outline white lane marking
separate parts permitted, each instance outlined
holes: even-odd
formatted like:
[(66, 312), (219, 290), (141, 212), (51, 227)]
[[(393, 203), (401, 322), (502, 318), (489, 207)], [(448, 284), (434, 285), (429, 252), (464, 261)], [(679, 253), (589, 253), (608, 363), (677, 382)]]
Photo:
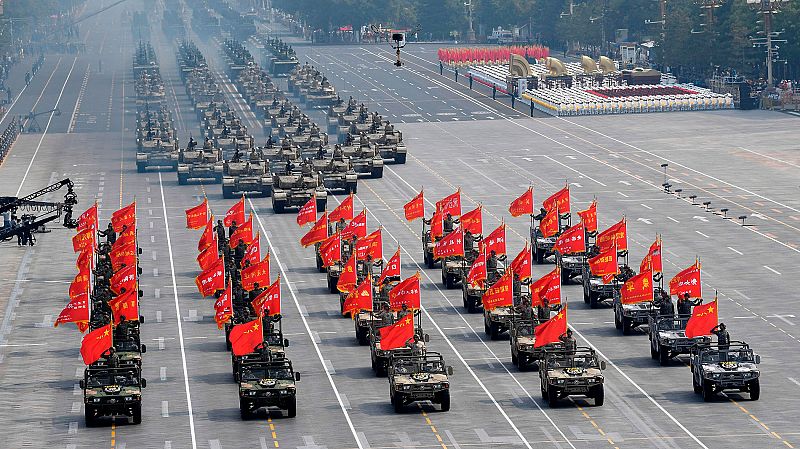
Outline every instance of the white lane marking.
[(742, 147), (738, 147), (739, 149), (755, 154), (759, 156), (779, 162), (796, 168), (800, 168), (800, 165), (799, 165), (783, 160), (761, 153)]
[(795, 318), (795, 315), (791, 314), (785, 315), (780, 315), (776, 314), (774, 315), (767, 315), (766, 318), (776, 318), (788, 324), (789, 325), (793, 326), (796, 324), (786, 318)]
[[(326, 368), (325, 373), (337, 399), (348, 425), (357, 445), (361, 449), (365, 448), (358, 436), (349, 414), (344, 404), (340, 393), (330, 373)], [(291, 296), (296, 307), (300, 310), (300, 305), (293, 287), (288, 284), (289, 280), (286, 274), (285, 267), (278, 257), (274, 257), (283, 278), (286, 282)], [(261, 219), (254, 206), (251, 199), (248, 198), (248, 202), (262, 232), (266, 238), (270, 251), (274, 254), (274, 247)], [(320, 362), (323, 366), (327, 368), (324, 358), (318, 344), (313, 338), (311, 340)], [(312, 331), (305, 316), (300, 314), (301, 320), (309, 336), (312, 337)]]
[(743, 255), (743, 253), (737, 250), (736, 249), (729, 246), (727, 248), (736, 253), (740, 255)]
[(790, 381), (798, 386), (800, 386), (800, 381), (797, 380), (791, 377), (788, 377), (788, 381), (789, 379)]
[(169, 405), (167, 400), (162, 400), (161, 403), (161, 416), (164, 417), (169, 417)]
[(667, 216), (668, 219), (676, 223), (679, 223), (679, 221), (669, 216)]
[[(385, 226), (384, 231), (397, 243), (399, 247), (416, 266), (419, 272), (423, 274), (445, 300), (477, 338), (485, 348), (501, 366), (504, 370), (525, 393), (543, 415), (557, 431), (570, 447), (577, 449), (550, 416), (538, 403), (521, 383), (514, 374), (510, 372), (502, 361), (478, 334), (456, 307), (427, 273), (417, 262), (410, 252), (404, 247), (399, 242)], [(483, 390), (525, 445), (528, 449), (533, 449), (522, 433), (478, 376), (442, 329), (425, 308), (421, 307), (429, 321), (437, 330), (474, 379)], [(389, 167), (389, 171), (393, 174), (410, 188), (414, 189), (408, 182)]]
[[(55, 112), (50, 112), (48, 120), (44, 130), (40, 138), (35, 151), (27, 167), (15, 196), (19, 196), (20, 192), (32, 166), (36, 157), (49, 130), (52, 120), (55, 115)], [(75, 65), (77, 58), (77, 56), (73, 61), (72, 65), (65, 79), (65, 81), (62, 87), (55, 103), (52, 109), (57, 109), (65, 89)]]
[(620, 195), (626, 198), (630, 197), (629, 196), (622, 192), (616, 192)]
[(772, 272), (778, 275), (781, 275), (781, 273), (774, 269), (766, 265), (763, 266), (763, 267)]
[(653, 208), (643, 203), (640, 205), (650, 210), (654, 209)]
[(700, 231), (696, 230), (695, 232), (700, 235), (706, 238), (709, 238), (709, 236), (705, 234)]
[(184, 339), (182, 328), (181, 315), (178, 297), (177, 285), (175, 276), (174, 261), (169, 228), (168, 219), (163, 186), (161, 173), (158, 174), (166, 234), (167, 245), (168, 249), (173, 291), (176, 316), (182, 361), (182, 367), (184, 379), (184, 386), (186, 394), (191, 437), (193, 449), (197, 449), (197, 445), (194, 422), (193, 409), (188, 378), (188, 373), (185, 350)]

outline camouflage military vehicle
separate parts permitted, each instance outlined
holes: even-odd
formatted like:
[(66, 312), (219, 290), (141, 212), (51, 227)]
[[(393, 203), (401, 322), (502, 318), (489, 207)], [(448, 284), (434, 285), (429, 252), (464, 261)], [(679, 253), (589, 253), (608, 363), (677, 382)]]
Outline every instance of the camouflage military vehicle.
[(569, 254), (562, 255), (559, 251), (555, 251), (555, 263), (560, 267), (561, 279), (562, 284), (566, 284), (571, 279), (579, 276), (582, 281), (582, 272), (586, 259), (583, 253)]
[(339, 292), (337, 286), (338, 280), (341, 273), (344, 262), (348, 260), (352, 253), (353, 249), (352, 241), (346, 240), (342, 240), (341, 245), (341, 255), (340, 260), (332, 264), (326, 268), (326, 276), (328, 289), (331, 294), (338, 294)]
[(430, 227), (423, 222), (423, 226), (421, 236), (421, 240), (424, 259), (424, 262), (427, 268), (433, 269), (438, 261), (438, 260), (434, 258), (433, 250), (435, 245), (435, 240), (431, 236)]
[(395, 130), (393, 125), (387, 122), (383, 127), (382, 132), (374, 134), (367, 135), (371, 142), (377, 145), (379, 153), (385, 161), (391, 161), (396, 164), (405, 164), (407, 155), (407, 149), (403, 140), (402, 134), (399, 130)]
[(348, 158), (359, 177), (376, 178), (383, 178), (384, 162), (375, 145), (370, 144), (366, 138), (362, 138), (360, 142), (349, 145), (338, 145), (334, 147), (334, 158), (340, 150), (343, 158)]
[(138, 152), (136, 156), (137, 172), (142, 173), (146, 172), (148, 168), (166, 169), (169, 171), (176, 171), (178, 166), (178, 143), (176, 140), (168, 139), (164, 141), (160, 137), (155, 139), (143, 142), (142, 150)]
[(178, 166), (177, 170), (178, 184), (183, 185), (187, 184), (191, 180), (204, 180), (207, 182), (210, 180), (215, 183), (221, 183), (224, 170), (224, 162), (222, 156), (222, 151), (211, 146), (209, 141), (207, 146), (200, 148), (193, 145), (185, 149), (180, 149), (178, 157)]
[(282, 162), (271, 163), (273, 176), (272, 205), (275, 213), (282, 213), (288, 208), (299, 208), (306, 204), (312, 197), (316, 199), (317, 205), (317, 210), (325, 210), (327, 203), (327, 195), (321, 174), (313, 172), (309, 164), (304, 164), (301, 170), (287, 169), (286, 164)]
[(496, 340), (500, 338), (501, 334), (509, 330), (514, 312), (512, 306), (501, 306), (488, 310), (484, 308), (484, 326), (485, 334), (493, 340)]
[(351, 114), (353, 110), (357, 107), (357, 103), (351, 96), (346, 104), (342, 99), (337, 97), (336, 101), (328, 107), (327, 118), (327, 126), (329, 135), (338, 133), (339, 123), (339, 117), (347, 114)]
[[(262, 321), (263, 328), (268, 330), (264, 334), (264, 344), (252, 353), (241, 356), (231, 355), (232, 370), (234, 381), (239, 382), (240, 366), (244, 363), (265, 359), (274, 360), (280, 360), (285, 359), (285, 350), (289, 345), (289, 340), (283, 337), (283, 335), (280, 324), (281, 320), (270, 322), (271, 317), (265, 317)], [(230, 345), (229, 335), (226, 335), (226, 340)]]
[(306, 106), (309, 108), (325, 108), (335, 103), (338, 97), (335, 89), (324, 76), (318, 83), (312, 83), (305, 97)]
[[(377, 377), (382, 377), (387, 376), (388, 371), (394, 357), (402, 356), (423, 355), (426, 353), (426, 344), (429, 340), (429, 336), (423, 333), (422, 329), (419, 325), (419, 321), (418, 317), (420, 312), (416, 310), (414, 319), (415, 331), (414, 338), (415, 342), (412, 347), (406, 346), (399, 348), (386, 350), (381, 348), (379, 328), (375, 327), (371, 328), (370, 335), (371, 366)], [(372, 322), (375, 325), (383, 324), (385, 320)], [(397, 319), (405, 319), (401, 317)]]
[(123, 416), (130, 417), (134, 424), (141, 424), (141, 390), (146, 387), (146, 380), (141, 377), (141, 369), (136, 366), (108, 367), (100, 367), (88, 366), (84, 372), (84, 376), (79, 385), (83, 392), (84, 397), (85, 417), (86, 427), (95, 427), (98, 418)]
[(521, 315), (517, 314), (512, 316), (511, 325), (509, 331), (512, 363), (521, 371), (525, 371), (528, 367), (536, 367), (539, 360), (543, 352), (543, 348), (534, 348), (535, 340), (534, 328), (542, 322), (535, 315), (528, 319), (523, 319)]
[(673, 315), (650, 315), (648, 326), (649, 330), (650, 348), (651, 357), (656, 360), (663, 366), (667, 365), (670, 359), (683, 354), (691, 354), (693, 348), (697, 345), (707, 345), (711, 343), (710, 337), (706, 336), (702, 336), (691, 338), (686, 337), (685, 330), (689, 318), (683, 318)]
[(259, 408), (276, 407), (285, 411), (287, 417), (292, 418), (296, 416), (296, 382), (300, 380), (300, 375), (293, 370), (291, 361), (284, 359), (279, 360), (263, 360), (243, 362), (239, 367), (239, 393), (240, 413), (243, 420), (250, 419)]
[(270, 196), (273, 192), (273, 179), (270, 175), (267, 169), (267, 163), (261, 159), (261, 156), (255, 150), (250, 152), (250, 159), (242, 160), (236, 158), (224, 162), (222, 182), (222, 190), (224, 198), (233, 198), (242, 193), (259, 194), (262, 196)]
[(336, 191), (347, 194), (353, 194), (357, 193), (358, 177), (348, 160), (318, 159), (313, 159), (310, 161), (313, 171), (321, 174), (323, 186), (329, 191)]
[(581, 273), (581, 277), (583, 288), (583, 294), (584, 302), (592, 308), (597, 308), (603, 302), (607, 300), (612, 300), (618, 294), (621, 284), (615, 277), (607, 283), (603, 282), (602, 277), (593, 275), (588, 264), (588, 261), (584, 260), (584, 265)]
[(273, 163), (282, 162), (295, 161), (301, 157), (301, 152), (299, 147), (295, 145), (292, 139), (288, 137), (279, 140), (281, 141), (279, 145), (272, 143), (276, 139), (270, 139), (266, 146), (261, 149), (265, 159), (266, 159)]
[(423, 401), (429, 401), (436, 404), (440, 404), (441, 411), (445, 412), (450, 410), (450, 385), (448, 376), (453, 374), (453, 367), (446, 365), (441, 354), (434, 352), (428, 352), (423, 355), (399, 356), (393, 357), (388, 372), (390, 387), (390, 399), (396, 413), (402, 412), (405, 406), (414, 402)]
[[(650, 316), (656, 313), (657, 309), (652, 301), (644, 301), (631, 304), (623, 304), (621, 298), (621, 293), (616, 289), (613, 301), (614, 319), (615, 327), (622, 331), (623, 335), (629, 335), (637, 327), (648, 325)], [(655, 287), (656, 297), (660, 294), (660, 288)]]
[(541, 360), (539, 370), (542, 398), (546, 400), (551, 408), (556, 407), (560, 399), (570, 396), (580, 395), (594, 399), (595, 406), (602, 406), (604, 402), (604, 377), (601, 372), (606, 368), (606, 361), (600, 361), (593, 349), (580, 347), (575, 350), (561, 350), (545, 351)]
[(748, 392), (750, 400), (755, 401), (760, 398), (760, 371), (757, 367), (761, 360), (746, 343), (738, 341), (732, 341), (727, 345), (720, 345), (716, 343), (695, 346), (690, 357), (690, 368), (692, 373), (693, 387), (694, 392), (702, 395), (704, 401), (711, 402), (719, 392), (730, 391)]

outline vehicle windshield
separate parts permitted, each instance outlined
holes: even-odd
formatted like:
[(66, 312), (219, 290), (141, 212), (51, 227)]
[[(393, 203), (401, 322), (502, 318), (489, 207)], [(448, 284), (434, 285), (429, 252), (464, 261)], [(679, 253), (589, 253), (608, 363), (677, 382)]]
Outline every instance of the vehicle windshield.
[(395, 372), (400, 374), (428, 373), (432, 374), (445, 372), (444, 364), (442, 360), (423, 360), (419, 359), (413, 360), (397, 360), (395, 364)]
[(567, 368), (581, 368), (586, 369), (599, 367), (598, 361), (595, 357), (587, 355), (583, 355), (569, 356), (565, 354), (558, 354), (548, 358), (548, 369)]
[(241, 379), (244, 381), (258, 381), (264, 379), (293, 380), (292, 370), (287, 367), (280, 367), (250, 366), (244, 365), (241, 369)]
[(283, 346), (283, 340), (281, 334), (268, 334), (266, 337), (267, 345), (272, 346)]
[(87, 388), (94, 388), (113, 385), (124, 386), (139, 386), (139, 380), (134, 369), (129, 370), (104, 370), (89, 372), (86, 381)]
[(689, 319), (663, 319), (658, 322), (658, 330), (664, 331), (677, 330), (684, 330)]
[(533, 335), (534, 332), (533, 325), (528, 323), (517, 323), (515, 327), (517, 335), (527, 336), (532, 335)]
[(703, 351), (701, 358), (702, 363), (735, 362), (753, 362), (754, 359), (752, 350), (738, 349), (721, 350), (713, 349)]

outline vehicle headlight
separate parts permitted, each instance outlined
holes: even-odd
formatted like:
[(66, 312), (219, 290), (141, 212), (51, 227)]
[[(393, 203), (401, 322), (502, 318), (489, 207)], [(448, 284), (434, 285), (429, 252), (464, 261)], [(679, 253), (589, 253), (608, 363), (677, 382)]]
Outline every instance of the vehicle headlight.
[(718, 379), (720, 378), (720, 374), (718, 373), (713, 373), (712, 376), (713, 379)]
[(411, 389), (411, 385), (402, 385), (401, 388), (403, 390), (409, 390)]
[(742, 374), (744, 378), (749, 378), (753, 376), (753, 373), (751, 372), (746, 372)]
[(95, 403), (98, 403), (102, 400), (98, 397), (96, 397), (91, 400)]
[(449, 382), (444, 382), (441, 384), (441, 388), (444, 389), (449, 389)]
[(565, 380), (563, 379), (556, 379), (556, 383), (559, 384), (564, 384)]

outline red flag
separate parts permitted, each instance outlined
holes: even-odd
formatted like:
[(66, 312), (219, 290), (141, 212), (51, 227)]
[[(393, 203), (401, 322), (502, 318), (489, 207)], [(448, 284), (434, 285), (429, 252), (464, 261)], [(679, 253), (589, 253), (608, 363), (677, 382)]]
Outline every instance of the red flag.
[(467, 284), (482, 288), (487, 277), (486, 260), (486, 256), (485, 251), (481, 250), (471, 266), (466, 278)]
[(444, 218), (448, 212), (452, 216), (457, 217), (461, 215), (461, 198), (460, 189), (454, 193), (444, 198), (436, 203), (436, 211), (441, 213)]
[(404, 205), (404, 211), (405, 217), (407, 221), (412, 221), (418, 218), (424, 218), (424, 202), (423, 191), (419, 191), (421, 192), (410, 201)]
[(556, 268), (539, 279), (530, 286), (531, 298), (531, 306), (545, 305), (545, 301), (549, 305), (561, 303), (561, 281), (560, 270), (557, 266)]
[(275, 282), (269, 286), (266, 290), (256, 297), (252, 302), (253, 309), (260, 315), (263, 315), (266, 310), (268, 316), (273, 316), (281, 313), (280, 275)]
[(610, 247), (612, 247), (616, 244), (617, 251), (625, 251), (628, 249), (627, 240), (627, 231), (626, 220), (624, 217), (622, 220), (604, 231), (597, 235), (596, 242), (596, 246), (602, 251)]
[(379, 260), (383, 258), (382, 247), (382, 228), (378, 228), (376, 231), (363, 238), (358, 240), (356, 244), (356, 257), (360, 260), (366, 260), (367, 256), (371, 256), (373, 260)]
[(246, 221), (238, 227), (236, 229), (230, 237), (229, 240), (229, 244), (231, 248), (234, 248), (238, 245), (239, 241), (243, 241), (248, 245), (253, 242), (253, 238), (252, 213), (247, 221)]
[(366, 223), (367, 219), (366, 212), (366, 208), (364, 210), (351, 220), (345, 227), (341, 232), (341, 239), (348, 240), (354, 237), (358, 238), (362, 238), (366, 236)]
[(458, 228), (434, 244), (433, 253), (435, 259), (451, 256), (464, 256), (463, 232), (462, 228)]
[(662, 272), (663, 267), (662, 263), (661, 246), (661, 240), (658, 236), (649, 248), (648, 253), (643, 259), (640, 265), (640, 271), (650, 270), (654, 272)]
[(116, 325), (120, 323), (122, 315), (126, 318), (126, 321), (139, 321), (138, 296), (138, 290), (132, 289), (110, 300), (108, 304), (112, 311), (114, 323)]
[(217, 324), (219, 329), (222, 329), (227, 322), (232, 318), (232, 290), (231, 285), (229, 282), (222, 295), (217, 300), (215, 303), (215, 315), (214, 319)]
[(702, 296), (701, 280), (700, 276), (701, 268), (699, 261), (696, 261), (693, 265), (683, 270), (673, 277), (669, 283), (670, 295), (676, 295), (679, 297), (683, 297), (688, 293), (691, 298), (701, 298)]
[(79, 330), (83, 327), (82, 333), (85, 329), (85, 326), (88, 326), (89, 321), (88, 292), (85, 291), (79, 295), (74, 297), (70, 301), (61, 312), (54, 323), (54, 327), (56, 327), (60, 324), (73, 322), (78, 326)]
[(462, 215), (460, 219), (460, 225), (464, 232), (468, 231), (475, 235), (483, 235), (482, 220), (482, 206), (478, 206), (477, 208), (473, 210)]
[(559, 215), (558, 208), (548, 210), (545, 216), (540, 222), (540, 232), (542, 233), (543, 237), (548, 238), (558, 234), (559, 230)]
[(711, 335), (711, 330), (718, 325), (718, 303), (717, 299), (707, 304), (698, 305), (694, 307), (692, 314), (686, 325), (685, 334), (687, 338), (694, 338), (700, 336), (704, 336)]
[(341, 260), (341, 242), (340, 233), (337, 233), (329, 237), (319, 245), (319, 252), (323, 267), (328, 267)]
[(243, 197), (233, 205), (227, 212), (223, 220), (223, 226), (230, 227), (234, 221), (237, 225), (241, 225), (245, 220), (245, 210), (244, 195)]
[(529, 187), (522, 195), (511, 202), (509, 209), (510, 214), (514, 217), (518, 217), (522, 215), (529, 215), (533, 214), (533, 188)]
[(80, 350), (83, 360), (86, 365), (89, 365), (99, 360), (102, 355), (112, 347), (112, 328), (111, 323), (90, 332), (83, 337)]
[(198, 263), (201, 270), (205, 270), (219, 258), (219, 254), (218, 250), (216, 246), (208, 246), (198, 255), (196, 259)]
[(582, 222), (569, 228), (559, 235), (555, 244), (552, 250), (557, 251), (563, 255), (578, 253), (582, 253), (586, 251), (585, 242), (585, 233), (583, 224)]
[(72, 237), (73, 249), (75, 253), (87, 251), (93, 251), (95, 247), (96, 229), (88, 228)]
[(111, 249), (113, 251), (118, 250), (126, 246), (135, 246), (136, 240), (136, 233), (125, 233), (119, 235), (114, 243), (112, 244)]
[(95, 203), (83, 213), (79, 216), (78, 220), (78, 224), (76, 230), (79, 233), (87, 229), (92, 229), (97, 230), (98, 226), (98, 208), (97, 203)]
[(413, 314), (408, 314), (397, 322), (391, 325), (379, 328), (380, 336), (380, 349), (385, 351), (400, 348), (405, 346), (407, 342), (414, 340), (414, 333)]
[(431, 238), (435, 239), (443, 235), (443, 224), (444, 214), (437, 212), (432, 215), (430, 229)]
[(482, 297), (482, 302), (485, 310), (490, 311), (498, 307), (505, 307), (513, 305), (512, 279), (510, 271), (507, 271), (501, 278), (485, 291)]
[(612, 246), (601, 251), (598, 255), (588, 259), (588, 263), (591, 274), (603, 278), (603, 282), (607, 284), (609, 282), (613, 279), (613, 276), (619, 273), (619, 270), (616, 247)]
[(251, 321), (238, 325), (233, 326), (229, 335), (229, 339), (231, 343), (232, 352), (234, 356), (243, 356), (251, 353), (264, 342), (263, 331), (261, 328), (261, 318), (260, 317)]
[(203, 203), (188, 209), (185, 211), (186, 217), (187, 228), (192, 229), (200, 229), (207, 223), (209, 219), (207, 199), (204, 197)]
[(135, 265), (127, 266), (121, 269), (112, 275), (109, 281), (111, 290), (117, 295), (121, 294), (123, 289), (127, 292), (138, 289), (136, 288), (137, 274), (137, 269)]
[(308, 223), (314, 223), (317, 219), (317, 215), (316, 198), (312, 195), (308, 202), (299, 209), (296, 219), (297, 225), (302, 226)]
[(586, 210), (580, 211), (578, 213), (582, 223), (583, 223), (587, 233), (592, 233), (598, 231), (597, 214), (597, 202), (594, 200)]
[(510, 265), (510, 270), (518, 276), (520, 281), (524, 281), (532, 277), (531, 256), (531, 251), (527, 241), (526, 242), (525, 247), (515, 258)]
[(124, 225), (129, 227), (135, 225), (136, 214), (135, 211), (136, 206), (135, 201), (130, 204), (114, 212), (111, 217), (111, 223), (115, 232), (121, 232)]
[(550, 344), (559, 342), (562, 335), (566, 333), (567, 327), (567, 307), (565, 304), (558, 314), (546, 321), (546, 322), (535, 327), (534, 332), (534, 347), (537, 348)]
[(505, 224), (503, 223), (480, 242), (479, 246), (484, 249), (487, 255), (491, 254), (493, 250), (498, 257), (506, 254), (506, 231)]
[(553, 209), (557, 208), (560, 214), (569, 213), (570, 209), (570, 203), (569, 186), (566, 186), (560, 190), (549, 197), (543, 202), (543, 208), (549, 211)]
[(323, 212), (323, 214), (309, 231), (302, 237), (300, 242), (303, 247), (307, 247), (323, 241), (328, 237), (327, 214)]
[(257, 263), (261, 260), (260, 252), (260, 234), (257, 230), (255, 237), (250, 245), (248, 245), (245, 251), (245, 255), (241, 262), (243, 268), (246, 262), (250, 262), (251, 265)]
[(216, 234), (214, 231), (213, 217), (209, 217), (209, 219), (205, 226), (203, 233), (200, 238), (198, 244), (198, 251), (202, 251), (207, 248), (213, 246), (215, 249), (217, 246), (216, 238)]
[(88, 270), (94, 268), (94, 253), (91, 249), (87, 249), (80, 252), (76, 261), (76, 266), (79, 271)]
[(196, 277), (195, 282), (200, 293), (205, 297), (213, 295), (214, 291), (225, 289), (225, 272), (224, 259), (220, 256), (216, 261), (211, 264), (208, 269), (204, 270), (201, 274)]
[(343, 201), (330, 213), (328, 218), (329, 222), (335, 222), (341, 219), (345, 219), (347, 221), (351, 221), (354, 217), (353, 194), (351, 194)]
[(122, 240), (129, 238), (136, 238), (136, 228), (135, 223), (126, 225), (126, 228), (122, 231), (118, 233), (117, 237), (117, 241)]
[(256, 282), (261, 287), (266, 286), (270, 284), (270, 259), (268, 254), (263, 260), (241, 270), (241, 284), (244, 291), (254, 290)]
[(389, 293), (389, 300), (390, 310), (397, 311), (402, 309), (404, 303), (408, 309), (415, 310), (421, 308), (420, 273), (417, 273), (406, 279), (398, 283)]
[(337, 290), (343, 293), (348, 293), (356, 287), (357, 281), (357, 258), (352, 254), (343, 267), (342, 271), (337, 281)]
[(367, 276), (361, 284), (347, 296), (343, 305), (343, 315), (355, 316), (359, 312), (372, 310), (373, 304), (373, 289), (371, 276)]
[(90, 271), (87, 267), (78, 273), (70, 285), (69, 290), (69, 294), (70, 300), (80, 295), (89, 291), (90, 283)]
[(110, 252), (110, 258), (113, 270), (113, 271), (117, 271), (126, 266), (136, 266), (137, 262), (137, 248), (135, 244), (129, 244)]
[(389, 260), (382, 271), (377, 283), (379, 285), (381, 285), (387, 277), (399, 277), (401, 274), (401, 266), (400, 251), (399, 247), (395, 253)]
[(629, 279), (621, 288), (621, 300), (622, 304), (631, 304), (643, 302), (653, 301), (654, 297), (654, 293), (652, 275), (652, 271), (645, 271)]

